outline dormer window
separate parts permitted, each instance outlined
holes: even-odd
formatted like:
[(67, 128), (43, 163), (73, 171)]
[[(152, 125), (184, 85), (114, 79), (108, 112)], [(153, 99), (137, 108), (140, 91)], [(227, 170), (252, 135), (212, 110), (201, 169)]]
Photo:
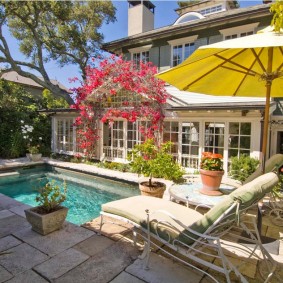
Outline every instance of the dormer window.
[(195, 50), (196, 49), (195, 44), (195, 40), (196, 40), (198, 36), (196, 35), (192, 36), (175, 40), (169, 41), (168, 42), (171, 46), (171, 66), (174, 67), (181, 63), (192, 54)]

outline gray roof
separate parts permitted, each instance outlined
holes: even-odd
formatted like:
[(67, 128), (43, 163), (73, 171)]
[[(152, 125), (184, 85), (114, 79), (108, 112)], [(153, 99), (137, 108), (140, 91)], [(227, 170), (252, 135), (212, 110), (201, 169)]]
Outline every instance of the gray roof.
[[(3, 73), (0, 77), (6, 80), (24, 85), (36, 88), (44, 89), (44, 87), (40, 85), (31, 79), (29, 78), (24, 77), (20, 75), (17, 72), (13, 71), (9, 71), (11, 72)], [(55, 85), (58, 85), (61, 89), (71, 93), (69, 89), (67, 88), (57, 80), (51, 80), (51, 83)], [(43, 80), (43, 78), (39, 77), (39, 79)]]
[(240, 110), (249, 109), (253, 108), (256, 109), (260, 109), (264, 108), (265, 104), (265, 98), (259, 97), (248, 97), (216, 96), (202, 94), (184, 91), (181, 91), (176, 88), (172, 86), (166, 86), (166, 90), (172, 97), (167, 101), (172, 110), (190, 110), (213, 109), (234, 109), (238, 108)]

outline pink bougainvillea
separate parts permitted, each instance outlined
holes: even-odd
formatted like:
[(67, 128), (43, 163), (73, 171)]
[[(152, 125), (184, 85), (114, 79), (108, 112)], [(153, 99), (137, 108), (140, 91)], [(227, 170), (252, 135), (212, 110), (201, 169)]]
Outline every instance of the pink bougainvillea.
[(109, 124), (110, 128), (117, 118), (122, 118), (132, 122), (139, 120), (148, 121), (147, 126), (140, 127), (139, 131), (144, 135), (144, 139), (156, 137), (156, 133), (161, 131), (164, 117), (163, 111), (163, 107), (169, 96), (164, 87), (164, 82), (154, 77), (158, 69), (150, 63), (140, 63), (138, 67), (131, 61), (126, 61), (119, 57), (111, 56), (110, 58), (100, 61), (97, 68), (87, 67), (87, 77), (82, 86), (75, 89), (76, 95), (76, 104), (71, 107), (78, 109), (80, 114), (76, 120), (77, 132), (77, 143), (87, 157), (91, 158), (95, 155), (95, 151), (100, 132), (98, 120)]

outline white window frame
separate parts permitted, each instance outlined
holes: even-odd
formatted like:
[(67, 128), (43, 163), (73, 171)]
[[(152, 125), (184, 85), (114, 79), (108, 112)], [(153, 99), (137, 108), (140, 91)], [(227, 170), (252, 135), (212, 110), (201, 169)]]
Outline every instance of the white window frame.
[[(76, 151), (76, 127), (74, 126), (75, 120), (75, 118), (73, 117), (56, 117), (54, 121), (55, 134), (54, 137), (54, 151), (60, 153), (69, 154), (73, 155)], [(68, 122), (72, 121), (73, 125), (70, 125), (69, 129), (73, 128), (72, 129), (72, 142), (67, 142), (66, 139), (66, 132), (68, 131), (66, 128), (66, 124), (67, 120)], [(59, 149), (58, 144), (58, 123), (61, 122), (62, 122), (62, 141), (60, 141), (60, 144), (62, 144), (63, 149)], [(73, 149), (67, 151), (66, 148), (66, 144), (70, 144), (68, 145)]]
[(198, 37), (198, 35), (194, 35), (189, 37), (183, 38), (182, 38), (174, 40), (168, 41), (168, 43), (171, 47), (171, 61), (170, 66), (173, 67), (173, 51), (175, 46), (177, 46), (181, 45), (182, 47), (182, 55), (181, 62), (182, 62), (187, 58), (184, 58), (185, 52), (185, 46), (186, 44), (190, 44), (194, 43), (195, 45), (195, 42)]
[[(139, 54), (141, 59), (143, 54), (143, 53), (148, 52), (149, 52), (150, 48), (151, 50), (152, 45), (148, 45), (140, 47), (136, 48), (134, 48), (127, 50), (130, 52), (131, 56), (131, 60), (134, 61), (134, 54)], [(146, 62), (149, 62), (149, 57), (148, 55), (148, 61)]]
[(257, 23), (253, 23), (245, 25), (238, 26), (236, 27), (219, 30), (219, 32), (223, 35), (223, 39), (227, 38), (229, 36), (237, 35), (237, 39), (239, 36), (240, 38), (242, 33), (247, 33), (251, 32), (254, 33), (257, 28), (259, 24), (259, 22), (255, 22)]

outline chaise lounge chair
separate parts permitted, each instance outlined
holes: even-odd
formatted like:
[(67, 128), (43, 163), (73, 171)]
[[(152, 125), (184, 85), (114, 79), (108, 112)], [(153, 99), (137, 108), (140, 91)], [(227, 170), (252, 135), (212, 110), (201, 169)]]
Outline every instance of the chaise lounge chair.
[[(100, 230), (104, 223), (103, 217), (107, 216), (122, 220), (134, 226), (134, 236), (137, 232), (144, 239), (145, 243), (144, 251), (142, 256), (146, 259), (146, 268), (148, 265), (150, 250), (150, 245), (158, 245), (151, 239), (157, 239), (161, 244), (159, 248), (171, 256), (207, 275), (209, 277), (216, 282), (217, 280), (205, 267), (225, 275), (227, 282), (231, 282), (230, 275), (232, 270), (241, 282), (248, 282), (246, 278), (239, 272), (239, 267), (232, 263), (228, 256), (225, 248), (225, 244), (228, 236), (230, 246), (234, 245), (241, 248), (242, 252), (248, 253), (249, 258), (260, 257), (263, 262), (267, 263), (268, 271), (265, 283), (269, 280), (273, 274), (276, 267), (276, 263), (261, 243), (254, 217), (252, 222), (252, 226), (243, 221), (245, 212), (271, 191), (272, 187), (278, 183), (278, 178), (276, 174), (271, 172), (263, 175), (238, 189), (229, 195), (220, 203), (212, 208), (204, 215), (194, 210), (178, 204), (165, 200), (152, 197), (142, 196), (137, 196), (107, 203), (102, 205)], [(245, 244), (231, 242), (232, 238), (236, 239), (245, 240)], [(189, 262), (181, 258), (180, 254), (191, 260)], [(241, 230), (242, 234), (238, 235), (234, 229)], [(252, 244), (247, 247), (246, 243)], [(169, 252), (168, 247), (173, 251)], [(261, 255), (257, 255), (260, 250)], [(241, 262), (242, 265), (246, 263)]]

